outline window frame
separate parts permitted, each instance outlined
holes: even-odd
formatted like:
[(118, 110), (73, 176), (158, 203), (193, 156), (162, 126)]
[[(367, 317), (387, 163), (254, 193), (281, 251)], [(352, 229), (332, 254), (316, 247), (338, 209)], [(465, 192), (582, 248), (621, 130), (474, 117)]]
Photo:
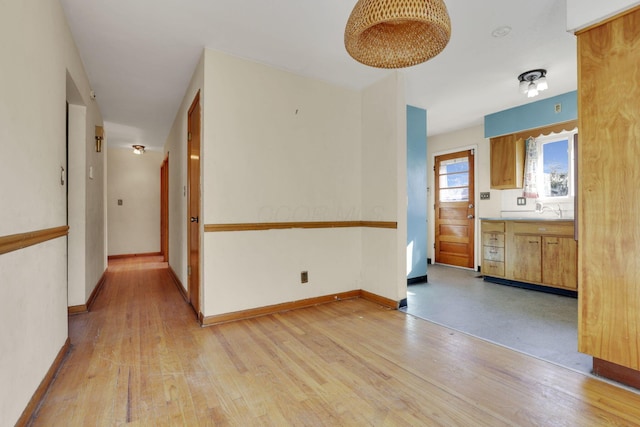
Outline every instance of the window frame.
[[(561, 202), (573, 200), (576, 190), (575, 185), (575, 164), (574, 139), (578, 131), (577, 127), (570, 131), (564, 131), (541, 136), (535, 138), (538, 145), (538, 169), (536, 172), (536, 182), (538, 189), (538, 196), (537, 200), (543, 202)], [(562, 141), (567, 139), (568, 159), (568, 183), (569, 191), (567, 196), (547, 196), (543, 195), (544, 185), (544, 151), (543, 146), (550, 143)]]

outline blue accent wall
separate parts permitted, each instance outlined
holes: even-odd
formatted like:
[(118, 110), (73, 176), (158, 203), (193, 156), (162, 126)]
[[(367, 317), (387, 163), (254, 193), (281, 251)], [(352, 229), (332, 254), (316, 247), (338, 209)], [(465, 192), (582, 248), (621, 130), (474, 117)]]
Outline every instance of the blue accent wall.
[(407, 260), (411, 262), (411, 270), (407, 275), (408, 279), (417, 278), (427, 275), (427, 151), (427, 110), (407, 105), (407, 193), (408, 197), (407, 218), (407, 248), (411, 247), (412, 251), (407, 251)]
[[(514, 133), (529, 129), (541, 127), (573, 120), (577, 120), (577, 91), (573, 91), (550, 98), (530, 103), (495, 113), (485, 116), (484, 124), (485, 134), (485, 138)], [(561, 104), (561, 112), (556, 114), (555, 110), (555, 104)]]

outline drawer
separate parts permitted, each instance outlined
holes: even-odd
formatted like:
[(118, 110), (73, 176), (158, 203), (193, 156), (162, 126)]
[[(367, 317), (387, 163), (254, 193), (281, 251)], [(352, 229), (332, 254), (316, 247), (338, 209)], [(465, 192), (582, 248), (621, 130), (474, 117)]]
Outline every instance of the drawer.
[(487, 246), (483, 246), (483, 261), (495, 261), (504, 262), (504, 248), (499, 247)]
[(491, 232), (484, 232), (482, 241), (484, 246), (491, 246), (504, 248), (505, 237), (503, 233)]
[(526, 234), (543, 235), (566, 236), (574, 236), (574, 225), (573, 221), (560, 221), (538, 222), (520, 222), (514, 221), (512, 225), (512, 230), (514, 234)]
[(505, 225), (504, 221), (482, 221), (481, 224), (481, 229), (483, 233), (486, 232), (504, 232), (505, 230)]
[(503, 277), (505, 272), (504, 262), (492, 261), (488, 261), (484, 260), (482, 264), (482, 274), (488, 276), (499, 276)]

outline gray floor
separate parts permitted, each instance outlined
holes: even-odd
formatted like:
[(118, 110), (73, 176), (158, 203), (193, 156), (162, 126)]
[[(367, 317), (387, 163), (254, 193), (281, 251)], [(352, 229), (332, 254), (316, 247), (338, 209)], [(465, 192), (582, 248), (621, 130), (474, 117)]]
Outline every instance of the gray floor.
[(408, 307), (403, 310), (410, 314), (481, 338), (501, 345), (584, 373), (591, 373), (591, 357), (577, 352), (577, 299), (490, 283), (482, 280), (477, 272), (439, 265), (428, 265), (428, 283), (412, 285), (408, 286)]

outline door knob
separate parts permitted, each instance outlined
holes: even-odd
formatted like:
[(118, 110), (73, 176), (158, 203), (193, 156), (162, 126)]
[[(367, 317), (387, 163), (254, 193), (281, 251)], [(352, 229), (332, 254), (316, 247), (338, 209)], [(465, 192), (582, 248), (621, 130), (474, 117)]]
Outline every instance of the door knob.
[(473, 219), (474, 217), (474, 215), (471, 215), (471, 214), (466, 217), (469, 219)]
[(199, 217), (191, 217), (190, 220), (190, 222), (195, 223), (193, 222), (198, 223), (199, 221)]

